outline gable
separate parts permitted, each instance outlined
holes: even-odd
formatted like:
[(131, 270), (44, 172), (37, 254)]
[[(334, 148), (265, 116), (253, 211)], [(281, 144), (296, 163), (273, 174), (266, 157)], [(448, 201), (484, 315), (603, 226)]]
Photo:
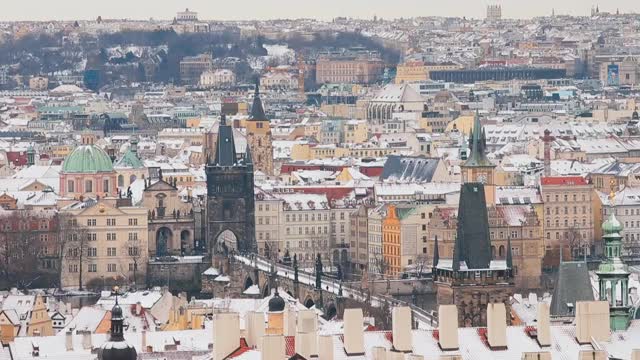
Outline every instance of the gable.
[(99, 202), (99, 203), (91, 207), (82, 210), (77, 216), (100, 216), (119, 215), (126, 214), (119, 209), (112, 207), (107, 204), (103, 202)]
[(175, 188), (163, 180), (159, 180), (148, 187), (144, 190), (145, 192), (150, 191), (169, 191), (176, 190)]

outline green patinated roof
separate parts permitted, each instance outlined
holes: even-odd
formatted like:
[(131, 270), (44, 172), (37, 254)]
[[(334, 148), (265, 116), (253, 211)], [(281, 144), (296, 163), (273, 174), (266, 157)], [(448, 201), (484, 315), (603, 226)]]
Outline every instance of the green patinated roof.
[(607, 220), (603, 223), (602, 228), (604, 234), (611, 234), (620, 233), (622, 230), (622, 224), (619, 222), (615, 216), (614, 212), (612, 212)]
[(115, 167), (124, 168), (132, 168), (136, 169), (145, 167), (143, 162), (138, 157), (131, 149), (128, 149), (120, 159), (116, 162)]
[(102, 149), (94, 145), (83, 145), (76, 148), (64, 161), (62, 171), (65, 173), (86, 173), (109, 172), (113, 172), (113, 165), (111, 160), (107, 153)]

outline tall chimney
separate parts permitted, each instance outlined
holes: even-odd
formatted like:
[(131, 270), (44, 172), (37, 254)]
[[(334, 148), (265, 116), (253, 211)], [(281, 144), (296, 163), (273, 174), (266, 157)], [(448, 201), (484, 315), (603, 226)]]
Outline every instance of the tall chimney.
[(602, 350), (581, 350), (578, 356), (578, 360), (608, 360), (608, 357), (606, 352)]
[(631, 360), (640, 360), (640, 349), (633, 349), (631, 355)]
[(223, 360), (234, 351), (239, 348), (240, 342), (239, 313), (216, 313), (214, 320), (214, 356), (213, 360)]
[(351, 309), (345, 309), (343, 317), (344, 325), (344, 345), (345, 351), (348, 356), (364, 355), (365, 351), (364, 346), (363, 319), (363, 313), (361, 308), (353, 308)]
[(392, 310), (392, 326), (393, 350), (401, 352), (411, 352), (412, 348), (411, 320), (412, 316), (411, 311), (409, 307), (394, 307)]
[(303, 310), (298, 313), (298, 318), (297, 331), (295, 339), (295, 349), (297, 353), (307, 359), (311, 357), (315, 357), (318, 355), (317, 334), (317, 315), (315, 311), (311, 310)]
[(313, 310), (308, 309), (306, 310), (302, 310), (298, 312), (297, 332), (304, 332), (304, 333), (313, 331), (317, 331), (317, 313)]
[(260, 340), (265, 333), (265, 320), (264, 313), (260, 312), (255, 312), (251, 311), (246, 313), (246, 322), (245, 320), (247, 330), (246, 333), (246, 338), (247, 344), (251, 347), (258, 347)]
[(539, 302), (537, 309), (537, 340), (538, 344), (542, 347), (549, 346), (551, 345), (551, 339), (550, 316), (550, 312), (549, 305), (543, 302)]
[(140, 352), (145, 352), (147, 347), (147, 332), (144, 328), (141, 333), (141, 347)]
[(298, 333), (295, 337), (295, 351), (300, 355), (306, 359), (310, 359), (312, 357), (318, 357), (317, 336), (315, 331), (312, 332), (304, 333)]
[(521, 360), (552, 360), (551, 353), (549, 352), (526, 352), (522, 354), (522, 356)]
[(592, 338), (598, 341), (608, 341), (610, 337), (609, 304), (607, 301), (588, 301), (584, 302), (576, 302), (576, 340), (581, 344), (586, 344), (590, 343)]
[(488, 342), (491, 349), (507, 349), (506, 330), (506, 308), (504, 303), (489, 303), (487, 309), (487, 332)]
[(372, 348), (372, 359), (375, 360), (387, 360), (387, 351), (385, 347), (379, 346), (377, 346)]
[(458, 337), (458, 310), (456, 305), (439, 305), (438, 318), (439, 344), (441, 349), (450, 351), (454, 350), (458, 350), (459, 346)]
[(66, 350), (68, 351), (72, 351), (74, 350), (73, 339), (73, 333), (71, 330), (67, 330), (65, 336), (65, 340)]
[(318, 360), (334, 360), (334, 344), (333, 335), (325, 335), (327, 334), (318, 336)]
[(90, 331), (88, 330), (86, 330), (82, 332), (82, 343), (83, 349), (89, 350), (92, 349), (92, 335)]
[(260, 349), (261, 349), (261, 360), (281, 360), (285, 359), (286, 352), (285, 351), (285, 343), (284, 336), (280, 335), (266, 335), (262, 337)]
[(285, 336), (295, 336), (296, 332), (296, 311), (291, 307), (287, 307), (289, 308), (285, 309), (284, 316), (284, 327), (283, 331)]

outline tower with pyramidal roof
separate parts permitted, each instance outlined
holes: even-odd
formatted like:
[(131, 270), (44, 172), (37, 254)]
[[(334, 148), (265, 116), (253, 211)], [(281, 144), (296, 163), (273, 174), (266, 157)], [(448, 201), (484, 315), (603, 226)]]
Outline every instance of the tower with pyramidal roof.
[(246, 134), (247, 142), (253, 155), (254, 165), (254, 169), (269, 175), (273, 175), (273, 154), (272, 135), (270, 127), (270, 123), (265, 114), (264, 108), (260, 97), (259, 86), (259, 82), (257, 79), (256, 84), (254, 98), (250, 116), (246, 124)]
[(476, 182), (483, 183), (487, 201), (491, 203), (495, 197), (495, 170), (496, 166), (486, 157), (486, 135), (480, 121), (479, 113), (477, 111), (474, 116), (473, 128), (470, 134), (468, 142), (470, 151), (468, 157), (461, 167), (462, 183)]

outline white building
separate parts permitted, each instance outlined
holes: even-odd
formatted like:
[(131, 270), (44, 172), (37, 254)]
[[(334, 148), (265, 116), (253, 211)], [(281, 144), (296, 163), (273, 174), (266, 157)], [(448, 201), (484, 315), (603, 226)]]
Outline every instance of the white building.
[(203, 72), (200, 77), (200, 86), (204, 88), (215, 88), (233, 86), (236, 82), (236, 77), (232, 70), (225, 69), (217, 69), (219, 70), (207, 71)]

